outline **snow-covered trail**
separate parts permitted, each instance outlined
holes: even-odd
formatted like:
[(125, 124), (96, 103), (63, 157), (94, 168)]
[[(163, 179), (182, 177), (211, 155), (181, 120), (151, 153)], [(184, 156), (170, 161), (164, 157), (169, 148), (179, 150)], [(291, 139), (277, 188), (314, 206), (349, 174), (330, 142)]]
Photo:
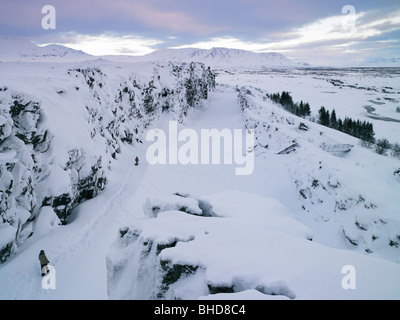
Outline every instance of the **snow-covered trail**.
[[(254, 171), (251, 175), (243, 176), (235, 175), (235, 168), (240, 167), (233, 160), (233, 164), (223, 164), (223, 158), (221, 155), (221, 164), (206, 165), (202, 164), (196, 165), (162, 165), (152, 166), (151, 170), (147, 170), (144, 179), (146, 183), (150, 182), (157, 185), (154, 196), (161, 191), (163, 195), (178, 192), (200, 194), (212, 194), (228, 190), (233, 190), (251, 193), (257, 193), (267, 197), (275, 198), (284, 203), (289, 196), (297, 198), (297, 191), (294, 186), (289, 175), (282, 175), (282, 170), (277, 170), (273, 164), (277, 164), (282, 167), (281, 159), (265, 159), (261, 157), (255, 157)], [(237, 99), (237, 93), (232, 86), (224, 88), (213, 93), (202, 111), (198, 111), (190, 116), (186, 123), (186, 127), (193, 129), (200, 135), (200, 129), (228, 129), (232, 130), (244, 128), (241, 109)], [(288, 210), (293, 209), (290, 202)]]

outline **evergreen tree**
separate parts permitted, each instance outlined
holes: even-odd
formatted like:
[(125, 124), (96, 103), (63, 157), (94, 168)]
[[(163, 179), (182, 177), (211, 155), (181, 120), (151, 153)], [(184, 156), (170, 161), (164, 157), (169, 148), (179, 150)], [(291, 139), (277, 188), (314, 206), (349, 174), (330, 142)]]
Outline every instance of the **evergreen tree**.
[(337, 117), (335, 109), (331, 113), (325, 107), (321, 107), (319, 111), (319, 120), (318, 122), (322, 125), (327, 126), (345, 133), (360, 139), (366, 142), (371, 143), (375, 143), (375, 134), (373, 126), (370, 122), (350, 119), (352, 118), (347, 117), (343, 120)]
[(311, 109), (309, 103), (306, 103), (304, 106), (304, 114), (302, 115), (306, 116), (310, 116), (311, 114)]
[(319, 123), (324, 126), (329, 126), (330, 117), (329, 112), (329, 111), (325, 109), (326, 108), (322, 106), (319, 111)]
[(345, 117), (343, 124), (343, 132), (347, 134), (351, 134), (352, 132), (352, 119), (351, 119), (347, 117)]
[(329, 127), (330, 121), (330, 111), (328, 110), (326, 110), (325, 122), (325, 126)]
[(279, 103), (281, 98), (280, 94), (278, 93), (277, 93), (273, 95), (273, 100), (277, 103)]
[(284, 106), (286, 105), (287, 98), (286, 93), (284, 90), (281, 95), (279, 103)]
[(338, 128), (338, 124), (336, 114), (335, 108), (332, 112), (330, 117), (330, 121), (329, 126), (334, 129), (337, 129)]
[(368, 122), (367, 127), (367, 136), (366, 141), (373, 143), (375, 142), (375, 133), (373, 128), (373, 124)]
[(364, 121), (365, 122), (360, 122), (360, 126), (358, 134), (360, 139), (364, 141), (370, 143), (374, 143), (375, 141), (374, 135), (375, 137), (373, 126), (371, 123)]
[(358, 137), (358, 125), (356, 120), (351, 119), (352, 123), (352, 128), (351, 135), (354, 137)]
[(366, 121), (362, 121), (364, 122), (360, 122), (359, 133), (359, 138), (364, 141), (365, 141), (367, 130), (367, 128)]
[(311, 115), (311, 109), (309, 104), (302, 101), (298, 104), (293, 102), (293, 99), (289, 92), (285, 91), (284, 90), (281, 94), (279, 93), (271, 94), (267, 94), (267, 97), (273, 101), (273, 102), (281, 104), (284, 109), (298, 116), (302, 117)]
[(302, 99), (298, 108), (298, 114), (296, 115), (300, 116), (304, 116), (304, 105)]
[(337, 130), (341, 131), (342, 133), (343, 131), (343, 121), (340, 117), (338, 120)]
[(318, 123), (322, 125), (323, 125), (323, 121), (326, 111), (326, 109), (322, 106), (319, 110), (318, 112), (319, 116)]
[(294, 105), (293, 100), (289, 92), (287, 92), (283, 91), (281, 96), (280, 103), (282, 105), (288, 110), (294, 113)]

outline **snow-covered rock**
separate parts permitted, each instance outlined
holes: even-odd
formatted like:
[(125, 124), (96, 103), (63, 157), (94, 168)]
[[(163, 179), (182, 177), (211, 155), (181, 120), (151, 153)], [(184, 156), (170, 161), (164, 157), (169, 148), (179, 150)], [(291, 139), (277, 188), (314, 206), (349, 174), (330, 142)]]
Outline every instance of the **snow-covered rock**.
[(35, 234), (37, 236), (42, 236), (58, 228), (61, 224), (61, 222), (57, 215), (52, 207), (51, 207), (46, 206), (42, 207), (39, 214), (34, 226)]
[[(82, 201), (94, 198), (105, 188), (112, 161), (118, 158), (123, 144), (132, 146), (143, 143), (145, 129), (163, 114), (170, 114), (182, 123), (189, 109), (199, 106), (202, 100), (207, 99), (209, 91), (215, 87), (215, 75), (201, 63), (180, 64), (174, 63), (153, 64), (149, 63), (137, 73), (132, 71), (121, 77), (113, 65), (111, 75), (103, 72), (101, 67), (81, 67), (74, 65), (61, 66), (55, 71), (57, 79), (50, 83), (45, 76), (47, 70), (36, 64), (35, 73), (27, 74), (23, 68), (14, 69), (10, 63), (9, 68), (5, 67), (0, 81), (7, 83), (0, 92), (0, 168), (1, 186), (0, 210), (1, 224), (11, 225), (15, 233), (12, 241), (16, 246), (9, 243), (0, 244), (2, 248), (2, 262), (35, 231), (30, 221), (41, 215), (41, 207), (51, 206), (62, 224), (66, 224), (73, 209)], [(40, 81), (33, 80), (38, 73), (45, 73)], [(20, 80), (9, 83), (10, 75)], [(21, 81), (29, 86), (21, 87), (17, 84)]]
[[(208, 217), (189, 214), (183, 210), (161, 211), (155, 218), (139, 221), (133, 226), (121, 228), (117, 238), (107, 257), (108, 283), (108, 294), (111, 299), (197, 299), (201, 298), (248, 299), (255, 295), (259, 298), (270, 299), (277, 297), (287, 299), (360, 299), (398, 297), (400, 284), (392, 281), (400, 270), (400, 266), (394, 263), (368, 257), (355, 253), (328, 248), (312, 242), (312, 232), (306, 227), (286, 214), (283, 206), (276, 200), (239, 192), (224, 192), (201, 198), (209, 203), (216, 216)], [(355, 290), (346, 291), (342, 286), (343, 275), (342, 270), (345, 265), (352, 265), (357, 271), (360, 287)], [(181, 200), (171, 197), (169, 206), (166, 205), (166, 198), (162, 201), (164, 209), (179, 207)], [(382, 278), (375, 282), (374, 273), (377, 267), (382, 273)], [(188, 195), (184, 199), (196, 199)]]
[(16, 245), (14, 241), (17, 230), (9, 224), (7, 223), (1, 223), (0, 226), (0, 262), (2, 263), (6, 261), (15, 251), (16, 249)]

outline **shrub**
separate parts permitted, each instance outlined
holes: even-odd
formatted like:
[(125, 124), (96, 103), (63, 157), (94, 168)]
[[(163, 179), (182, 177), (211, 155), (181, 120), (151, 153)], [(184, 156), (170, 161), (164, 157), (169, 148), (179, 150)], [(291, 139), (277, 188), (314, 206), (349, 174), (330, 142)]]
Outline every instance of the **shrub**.
[(399, 143), (395, 143), (392, 147), (392, 156), (398, 158), (400, 158), (400, 145)]
[(379, 139), (376, 144), (375, 149), (376, 153), (380, 154), (381, 155), (385, 155), (390, 147), (391, 149), (391, 146), (389, 142), (386, 138), (382, 138), (384, 139)]

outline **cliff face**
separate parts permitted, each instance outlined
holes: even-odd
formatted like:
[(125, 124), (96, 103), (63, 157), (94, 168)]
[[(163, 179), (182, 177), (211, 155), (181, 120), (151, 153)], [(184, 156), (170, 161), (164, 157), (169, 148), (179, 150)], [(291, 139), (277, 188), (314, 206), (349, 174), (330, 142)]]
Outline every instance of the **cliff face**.
[(97, 196), (107, 186), (107, 176), (111, 169), (111, 164), (118, 160), (122, 144), (133, 146), (142, 143), (145, 132), (150, 125), (163, 114), (169, 113), (182, 123), (190, 107), (194, 108), (207, 98), (208, 91), (215, 87), (215, 75), (201, 63), (176, 63), (148, 64), (136, 73), (134, 64), (131, 72), (119, 75), (118, 66), (106, 67), (101, 65), (81, 68), (74, 65), (64, 65), (49, 69), (47, 65), (34, 65), (32, 73), (24, 74), (24, 69), (17, 70), (12, 81), (5, 75), (0, 87), (0, 262), (4, 262), (17, 251), (18, 246), (35, 232), (35, 220), (43, 207), (51, 207), (60, 224), (67, 224), (69, 215), (76, 206), (83, 201)]

